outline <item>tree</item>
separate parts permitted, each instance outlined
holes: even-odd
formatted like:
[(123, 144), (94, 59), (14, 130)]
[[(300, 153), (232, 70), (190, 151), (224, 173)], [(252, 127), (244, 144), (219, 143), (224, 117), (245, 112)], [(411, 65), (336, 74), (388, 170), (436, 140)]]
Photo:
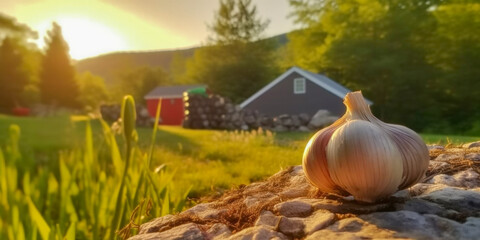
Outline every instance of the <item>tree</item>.
[(160, 67), (155, 68), (147, 67), (137, 67), (137, 68), (121, 73), (118, 80), (118, 84), (115, 88), (115, 98), (120, 99), (126, 94), (129, 94), (133, 96), (137, 103), (144, 102), (144, 96), (156, 87), (161, 86), (170, 85), (170, 80), (168, 74)]
[(291, 0), (290, 2), (294, 9), (293, 15), (298, 23), (303, 24), (303, 29), (290, 35), (291, 42), (289, 47), (293, 56), (295, 64), (316, 72), (322, 72), (353, 89), (358, 89), (363, 91), (366, 97), (371, 99), (375, 103), (372, 107), (375, 113), (387, 121), (404, 124), (419, 130), (429, 125), (438, 115), (433, 107), (436, 102), (434, 97), (438, 89), (435, 84), (437, 70), (427, 60), (424, 39), (428, 38), (434, 25), (431, 9), (441, 1), (415, 0), (402, 1), (398, 0), (375, 0), (371, 1), (355, 0), (350, 1), (336, 0), (321, 0), (317, 1)]
[(37, 33), (25, 24), (18, 23), (15, 18), (0, 13), (0, 42), (2, 42), (0, 57), (0, 89), (3, 90), (0, 97), (1, 101), (0, 105), (3, 110), (10, 111), (13, 106), (27, 106), (37, 101), (38, 93), (38, 79), (39, 59), (40, 53), (36, 45), (29, 41), (38, 38)]
[(30, 27), (24, 24), (18, 23), (15, 18), (0, 13), (0, 39), (7, 37), (22, 39), (36, 38), (38, 37), (37, 32), (33, 31)]
[(478, 29), (480, 29), (480, 3), (477, 1), (451, 1), (441, 5), (432, 12), (435, 19), (435, 28), (431, 31), (433, 35), (429, 40), (429, 51), (428, 58), (433, 65), (440, 69), (440, 76), (438, 84), (444, 91), (440, 94), (442, 105), (444, 109), (441, 119), (448, 122), (457, 131), (467, 131), (476, 125), (480, 127), (480, 112), (477, 110), (480, 109), (480, 35)]
[(214, 23), (208, 28), (212, 33), (206, 46), (196, 50), (192, 59), (187, 60), (185, 79), (192, 83), (202, 83), (207, 84), (209, 88), (215, 92), (230, 98), (235, 102), (239, 102), (252, 94), (273, 79), (274, 76), (278, 74), (278, 70), (275, 59), (275, 42), (268, 40), (261, 40), (263, 32), (268, 25), (268, 21), (263, 21), (257, 17), (256, 7), (251, 5), (251, 0), (221, 0), (219, 9), (215, 15)]
[(20, 105), (21, 98), (21, 94), (26, 84), (28, 79), (26, 74), (22, 68), (22, 57), (10, 38), (6, 37), (3, 41), (0, 47), (0, 84), (1, 88), (0, 99), (0, 108), (5, 111), (9, 111), (16, 106)]
[(47, 32), (46, 43), (46, 51), (42, 61), (42, 69), (40, 75), (40, 88), (43, 102), (47, 104), (54, 104), (66, 107), (78, 107), (79, 105), (77, 100), (79, 95), (79, 88), (75, 79), (75, 70), (71, 63), (70, 57), (68, 53), (68, 46), (62, 35), (61, 27), (57, 23), (53, 23), (51, 30)]
[(78, 81), (80, 89), (80, 93), (79, 100), (82, 106), (93, 109), (97, 109), (101, 103), (107, 101), (109, 97), (104, 81), (101, 77), (93, 75), (89, 72), (86, 72), (79, 76), (78, 77)]

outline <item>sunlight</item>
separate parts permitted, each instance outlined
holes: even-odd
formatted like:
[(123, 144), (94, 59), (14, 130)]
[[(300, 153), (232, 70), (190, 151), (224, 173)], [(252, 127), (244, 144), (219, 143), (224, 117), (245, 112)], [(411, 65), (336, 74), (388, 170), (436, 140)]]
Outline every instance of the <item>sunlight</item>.
[[(64, 38), (68, 44), (70, 49), (70, 54), (73, 59), (80, 59), (97, 55), (107, 52), (114, 51), (124, 50), (128, 49), (128, 45), (122, 37), (112, 29), (88, 18), (64, 17), (59, 17), (57, 23), (62, 27), (62, 31)], [(44, 33), (42, 38), (38, 39), (38, 44), (43, 47), (44, 46), (44, 35), (51, 27), (51, 22), (44, 22), (37, 28), (43, 30), (42, 33)]]

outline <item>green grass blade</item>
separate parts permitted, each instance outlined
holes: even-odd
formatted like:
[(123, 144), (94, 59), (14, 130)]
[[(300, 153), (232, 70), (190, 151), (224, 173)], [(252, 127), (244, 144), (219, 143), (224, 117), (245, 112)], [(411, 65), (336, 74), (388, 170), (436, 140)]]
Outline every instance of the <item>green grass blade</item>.
[(156, 140), (156, 136), (158, 128), (159, 118), (160, 120), (161, 110), (162, 98), (159, 98), (157, 106), (156, 113), (155, 121), (153, 130), (152, 135), (149, 153), (148, 158), (148, 163), (147, 165), (149, 169), (151, 161), (153, 154), (153, 152)]
[(164, 216), (170, 213), (170, 202), (169, 193), (169, 189), (167, 188), (164, 199), (163, 198), (162, 211), (161, 216)]
[(76, 222), (72, 222), (70, 226), (67, 231), (66, 236), (65, 234), (64, 240), (75, 240), (75, 234)]
[(41, 214), (35, 206), (31, 199), (28, 196), (27, 199), (29, 211), (30, 216), (37, 227), (43, 240), (48, 240), (51, 230), (47, 223), (44, 219)]

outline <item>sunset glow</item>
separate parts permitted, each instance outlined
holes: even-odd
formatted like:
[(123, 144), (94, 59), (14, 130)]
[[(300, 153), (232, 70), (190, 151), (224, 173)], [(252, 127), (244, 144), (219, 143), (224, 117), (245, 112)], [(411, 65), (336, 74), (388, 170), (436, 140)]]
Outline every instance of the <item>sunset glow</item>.
[[(14, 0), (0, 0), (0, 11), (10, 16), (14, 16), (18, 22), (26, 24), (39, 33), (39, 38), (35, 41), (41, 49), (44, 45), (44, 36), (51, 27), (53, 22), (57, 22), (62, 28), (63, 36), (69, 45), (71, 57), (77, 60), (111, 52), (122, 51), (144, 51), (174, 49), (198, 46), (206, 41), (208, 34), (207, 24), (213, 19), (212, 14), (218, 6), (218, 0), (184, 0), (180, 1), (160, 0), (144, 0), (140, 1), (120, 0)], [(257, 0), (258, 7), (264, 17), (271, 20), (267, 35), (271, 36), (287, 32), (292, 26), (286, 15), (288, 4), (286, 0)]]
[[(71, 58), (80, 59), (101, 54), (107, 52), (128, 50), (128, 45), (123, 36), (112, 29), (99, 23), (89, 19), (79, 18), (73, 18), (68, 17), (64, 18), (60, 18), (56, 22), (62, 27), (62, 31), (64, 38), (69, 45)], [(40, 32), (44, 33), (51, 28), (51, 22), (44, 22), (37, 28)], [(43, 38), (38, 38), (37, 43), (42, 48), (45, 42)]]
[(70, 54), (73, 59), (80, 59), (114, 51), (128, 51), (134, 49), (138, 51), (184, 47), (195, 45), (196, 41), (192, 39), (188, 39), (181, 34), (168, 30), (168, 28), (150, 22), (114, 6), (98, 1), (53, 1), (40, 1), (27, 5), (20, 5), (15, 10), (15, 14), (20, 22), (26, 23), (39, 33), (40, 38), (36, 40), (37, 45), (42, 48), (45, 44), (44, 37), (54, 21), (58, 23), (62, 28), (63, 35), (69, 46), (70, 50)]

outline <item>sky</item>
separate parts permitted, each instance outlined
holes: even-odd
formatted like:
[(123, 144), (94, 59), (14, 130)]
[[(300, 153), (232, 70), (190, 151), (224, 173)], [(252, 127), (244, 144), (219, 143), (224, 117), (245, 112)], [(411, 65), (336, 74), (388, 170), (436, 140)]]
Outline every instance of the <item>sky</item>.
[[(51, 24), (54, 20), (62, 26), (63, 35), (70, 48), (70, 54), (73, 59), (81, 59), (115, 51), (139, 51), (177, 49), (198, 46), (206, 42), (209, 32), (206, 26), (214, 21), (214, 13), (219, 7), (219, 0), (99, 0), (0, 0), (0, 12), (16, 18), (18, 22), (26, 24), (39, 33), (39, 37), (35, 42), (43, 49), (44, 42), (43, 38), (47, 30), (51, 28)], [(296, 29), (292, 19), (287, 17), (290, 11), (288, 0), (253, 0), (251, 4), (257, 6), (258, 16), (263, 19), (269, 19), (270, 23), (264, 34), (266, 38)]]

